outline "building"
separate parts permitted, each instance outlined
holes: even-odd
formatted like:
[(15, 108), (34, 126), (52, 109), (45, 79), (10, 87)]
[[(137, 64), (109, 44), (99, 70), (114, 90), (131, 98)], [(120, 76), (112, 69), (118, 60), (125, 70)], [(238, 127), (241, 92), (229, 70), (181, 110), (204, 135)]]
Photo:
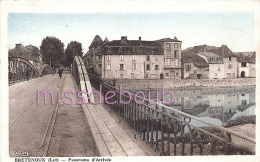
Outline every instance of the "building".
[(255, 53), (252, 55), (245, 55), (242, 53), (241, 53), (237, 55), (238, 65), (237, 74), (238, 72), (238, 77), (241, 78), (254, 77), (255, 79), (256, 75), (255, 64), (255, 60), (256, 56)]
[(221, 79), (225, 77), (224, 72), (224, 64), (223, 57), (220, 56), (212, 52), (198, 52), (200, 53), (196, 53), (205, 60), (209, 65), (209, 79)]
[(17, 56), (18, 57), (22, 57), (26, 59), (38, 70), (40, 69), (42, 64), (40, 52), (38, 48), (39, 47), (37, 47), (30, 45), (24, 47), (20, 42), (19, 44), (15, 44), (17, 45), (12, 49), (11, 48), (8, 52), (8, 55), (11, 57)]
[(99, 35), (96, 35), (93, 40), (89, 47), (89, 49), (87, 53), (83, 56), (83, 59), (88, 68), (90, 68), (92, 69), (94, 73), (99, 74), (97, 75), (101, 76), (102, 70), (102, 55), (100, 51), (101, 51), (101, 46), (105, 43), (101, 38)]
[[(192, 55), (192, 60), (186, 59), (182, 60), (188, 62), (185, 64), (192, 62), (194, 62), (194, 59), (198, 59), (199, 58), (194, 56), (198, 53), (201, 53), (198, 55), (206, 60), (212, 62), (211, 63), (210, 68), (211, 66), (211, 70), (209, 71), (209, 75), (211, 75), (207, 78), (236, 78), (237, 76), (238, 67), (237, 58), (235, 54), (225, 45), (223, 45), (220, 47), (211, 46), (205, 45), (201, 45), (197, 46), (191, 47), (183, 51), (183, 53), (182, 57), (185, 57), (185, 55), (189, 55), (190, 58)], [(216, 58), (215, 61), (211, 60), (208, 58), (206, 59), (207, 55), (210, 56), (210, 54), (213, 54), (214, 52), (214, 57), (212, 56), (212, 59)], [(185, 68), (183, 65), (183, 78), (187, 79), (190, 77), (185, 76)], [(203, 56), (200, 54), (204, 53), (205, 55)], [(214, 74), (210, 73), (214, 71)], [(192, 77), (193, 79), (197, 77)], [(190, 66), (192, 67), (192, 63)], [(223, 68), (222, 70), (222, 66), (224, 66)], [(217, 69), (217, 71), (215, 70), (213, 69)], [(205, 66), (204, 69), (206, 69)]]
[(104, 44), (103, 45), (100, 55), (102, 59), (102, 78), (110, 78), (133, 79), (158, 79), (163, 78), (163, 60), (164, 56), (163, 49), (159, 43), (155, 41), (142, 41), (140, 36), (138, 40), (128, 40), (126, 36), (122, 36), (120, 40), (116, 40), (110, 41)]
[(215, 53), (220, 56), (222, 56), (224, 65), (224, 78), (237, 78), (237, 66), (238, 68), (237, 58), (233, 53), (226, 45), (221, 45), (223, 46), (213, 49), (210, 50), (210, 51)]
[(182, 55), (182, 79), (208, 79), (209, 77), (209, 65), (204, 59), (194, 52), (183, 52)]
[(107, 38), (103, 41), (98, 35), (93, 40), (86, 55), (84, 56), (84, 60), (88, 68), (92, 68), (94, 72), (103, 78), (140, 79), (161, 79), (166, 78), (181, 79), (181, 42), (175, 37), (174, 39), (166, 38), (154, 41), (145, 41), (140, 38), (136, 40), (128, 40), (126, 36), (122, 36), (120, 40), (113, 40), (109, 42)]
[(174, 39), (168, 38), (157, 40), (157, 42), (159, 42), (163, 48), (164, 54), (164, 78), (170, 78), (177, 79), (181, 79), (181, 60), (182, 54), (181, 47), (182, 41), (179, 41), (175, 36)]

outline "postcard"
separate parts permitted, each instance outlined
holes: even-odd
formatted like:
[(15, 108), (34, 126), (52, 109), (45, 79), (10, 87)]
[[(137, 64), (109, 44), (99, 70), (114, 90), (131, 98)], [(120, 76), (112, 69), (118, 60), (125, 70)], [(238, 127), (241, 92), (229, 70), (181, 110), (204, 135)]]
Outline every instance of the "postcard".
[(260, 5), (259, 1), (165, 1), (1, 1), (1, 8), (1, 150), (0, 161), (31, 162), (122, 161), (170, 161), (175, 160), (220, 161), (259, 161), (259, 93), (257, 89), (259, 73), (259, 58), (260, 40), (259, 35)]

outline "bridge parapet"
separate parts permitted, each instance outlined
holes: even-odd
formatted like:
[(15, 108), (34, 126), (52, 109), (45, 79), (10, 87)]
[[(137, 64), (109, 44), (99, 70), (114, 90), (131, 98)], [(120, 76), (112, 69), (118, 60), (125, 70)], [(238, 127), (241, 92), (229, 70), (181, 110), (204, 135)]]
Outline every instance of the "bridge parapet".
[[(104, 96), (111, 91), (115, 92), (112, 98), (106, 101), (104, 98), (104, 103), (110, 107), (110, 112), (114, 111), (119, 117), (119, 122), (124, 121), (148, 144), (160, 155), (166, 156), (177, 155), (218, 155), (255, 154), (255, 150), (244, 146), (251, 145), (255, 148), (256, 140), (237, 133), (223, 127), (218, 127), (204, 121), (196, 117), (160, 103), (156, 104), (150, 104), (148, 99), (144, 98), (132, 93), (128, 94), (120, 94), (120, 90), (112, 85), (112, 84), (107, 82), (103, 79), (96, 75), (88, 73), (91, 85), (97, 89), (102, 85), (102, 92)], [(145, 101), (140, 104), (136, 102), (136, 100), (141, 101)], [(204, 127), (198, 126), (198, 123), (202, 123)], [(240, 144), (236, 143), (238, 138), (241, 142)], [(128, 103), (124, 105), (122, 102)], [(115, 105), (110, 103), (115, 102)]]
[(73, 78), (80, 90), (85, 92), (86, 93), (82, 93), (82, 96), (87, 99), (87, 103), (90, 103), (90, 99), (92, 101), (94, 100), (93, 96), (88, 95), (92, 92), (92, 87), (91, 87), (89, 78), (83, 61), (81, 57), (79, 56), (75, 56), (72, 66), (72, 68), (71, 70)]

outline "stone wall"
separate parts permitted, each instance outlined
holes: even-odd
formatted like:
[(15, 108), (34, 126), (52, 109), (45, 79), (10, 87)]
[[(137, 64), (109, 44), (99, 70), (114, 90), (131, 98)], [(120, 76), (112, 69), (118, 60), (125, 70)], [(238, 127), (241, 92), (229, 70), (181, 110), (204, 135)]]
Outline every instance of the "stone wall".
[(157, 88), (162, 88), (162, 84), (166, 88), (186, 87), (194, 86), (198, 87), (199, 86), (210, 87), (215, 86), (213, 87), (233, 86), (240, 86), (255, 85), (256, 83), (256, 79), (254, 78), (237, 78), (235, 79), (175, 79), (177, 80), (169, 79), (156, 80), (148, 79), (121, 79), (122, 80), (118, 79), (116, 81), (116, 88), (117, 86), (118, 88), (121, 83), (123, 89), (138, 89)]

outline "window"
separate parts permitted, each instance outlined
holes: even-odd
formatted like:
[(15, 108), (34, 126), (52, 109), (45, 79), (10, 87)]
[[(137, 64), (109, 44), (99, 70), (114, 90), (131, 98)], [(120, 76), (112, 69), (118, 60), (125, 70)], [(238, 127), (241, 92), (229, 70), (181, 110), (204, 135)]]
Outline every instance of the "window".
[(232, 68), (232, 64), (229, 64), (229, 67), (227, 68), (231, 69)]
[(246, 67), (246, 63), (241, 63), (241, 67)]
[(208, 101), (204, 101), (204, 105), (207, 106), (209, 106), (210, 102)]
[(150, 64), (147, 64), (146, 67), (147, 70), (150, 70)]
[(186, 71), (190, 71), (191, 69), (191, 65), (186, 65)]
[(133, 46), (132, 51), (133, 52), (135, 52), (135, 48)]
[(136, 63), (133, 63), (132, 66), (132, 70), (136, 70)]
[(111, 55), (107, 55), (107, 61), (110, 61), (111, 59)]
[(120, 69), (121, 71), (125, 70), (125, 65), (124, 64), (120, 64)]
[(227, 78), (231, 78), (231, 73), (227, 73)]
[(177, 71), (176, 73), (176, 77), (179, 77), (179, 73)]
[(191, 107), (191, 102), (189, 101), (186, 102), (186, 107), (189, 108)]
[(169, 73), (166, 73), (166, 77), (169, 77)]
[(170, 57), (167, 57), (166, 60), (166, 65), (170, 65)]
[(177, 59), (176, 58), (174, 64), (175, 62), (175, 66), (178, 66), (179, 64), (179, 60)]
[(155, 65), (155, 70), (159, 70), (159, 65)]
[(229, 61), (231, 61), (231, 57), (229, 57)]
[(178, 50), (174, 50), (174, 58), (178, 58)]
[(150, 60), (150, 55), (147, 55), (146, 58), (146, 60)]
[(109, 46), (108, 51), (109, 52), (111, 52), (111, 48)]
[(134, 78), (134, 73), (131, 73), (131, 78)]
[(243, 106), (247, 105), (247, 101), (246, 100), (242, 100), (241, 103), (242, 107)]
[(107, 64), (106, 67), (107, 65), (107, 70), (110, 71), (111, 69), (111, 64)]
[(154, 53), (154, 47), (152, 47), (152, 53)]
[(133, 55), (133, 56), (132, 60), (135, 61), (136, 59), (136, 55)]
[(170, 44), (168, 42), (166, 45), (166, 49), (169, 50), (170, 50)]
[(120, 55), (120, 61), (123, 61), (124, 59), (124, 55)]
[(122, 52), (122, 47), (120, 47), (119, 50), (119, 52)]
[(98, 56), (98, 60), (101, 61), (102, 61), (102, 56)]
[(178, 46), (177, 42), (176, 44), (175, 42), (174, 47), (177, 48)]
[(123, 78), (123, 74), (120, 74), (120, 78)]

